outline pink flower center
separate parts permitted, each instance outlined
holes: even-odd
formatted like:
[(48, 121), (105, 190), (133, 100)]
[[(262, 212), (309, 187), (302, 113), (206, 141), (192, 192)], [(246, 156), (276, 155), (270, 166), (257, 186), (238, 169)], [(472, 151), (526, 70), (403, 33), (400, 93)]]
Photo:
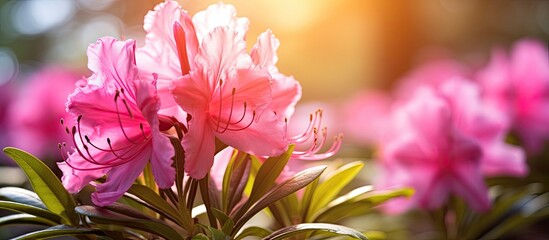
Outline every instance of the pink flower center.
[[(57, 145), (65, 162), (72, 168), (78, 170), (95, 170), (113, 167), (127, 163), (131, 161), (141, 154), (146, 149), (146, 145), (150, 143), (152, 136), (149, 124), (145, 125), (135, 118), (125, 98), (121, 97), (124, 95), (124, 89), (122, 88), (116, 91), (114, 99), (116, 108), (117, 121), (123, 137), (120, 141), (116, 141), (116, 147), (114, 147), (109, 137), (106, 138), (106, 146), (101, 147), (99, 144), (93, 142), (88, 135), (84, 134), (81, 127), (81, 122), (84, 115), (79, 115), (77, 119), (77, 124), (69, 131), (69, 127), (65, 127), (66, 134), (72, 134), (72, 140), (76, 150), (81, 157), (86, 161), (96, 166), (85, 168), (77, 167), (70, 163), (70, 158), (64, 154), (65, 143)], [(138, 121), (140, 134), (135, 134), (136, 129), (133, 129), (133, 134), (128, 134), (127, 127), (131, 127), (133, 123), (123, 122), (119, 106), (120, 101), (126, 110), (125, 114), (137, 123)], [(105, 154), (109, 155), (98, 160), (97, 157)], [(61, 123), (64, 127), (64, 122), (62, 118)]]

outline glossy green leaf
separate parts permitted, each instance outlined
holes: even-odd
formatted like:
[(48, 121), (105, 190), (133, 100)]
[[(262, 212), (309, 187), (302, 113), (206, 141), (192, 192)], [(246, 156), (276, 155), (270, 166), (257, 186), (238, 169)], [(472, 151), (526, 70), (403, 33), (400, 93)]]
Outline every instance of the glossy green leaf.
[(45, 239), (64, 236), (87, 235), (91, 234), (104, 235), (102, 231), (94, 229), (74, 227), (69, 226), (65, 225), (57, 225), (59, 226), (54, 226), (46, 229), (33, 232), (14, 238), (12, 240), (26, 240)]
[(409, 197), (414, 193), (413, 189), (407, 188), (397, 189), (391, 190), (371, 191), (373, 188), (370, 186), (366, 186), (353, 190), (348, 194), (336, 199), (328, 204), (325, 208), (320, 209), (312, 218), (314, 222), (324, 222), (333, 223), (347, 217), (351, 217), (363, 215), (371, 211), (375, 207), (391, 199), (398, 197)]
[(494, 203), (494, 204), (488, 213), (480, 215), (473, 215), (468, 223), (463, 223), (467, 225), (464, 229), (464, 237), (469, 238), (479, 238), (483, 233), (492, 228), (492, 226), (498, 222), (500, 222), (513, 214), (515, 206), (520, 205), (523, 200), (530, 199), (532, 196), (531, 195), (539, 191), (538, 190), (535, 184), (530, 185), (526, 187), (526, 188), (499, 196)]
[[(249, 197), (245, 203), (236, 211), (230, 214), (233, 219), (237, 219), (241, 218), (244, 213), (259, 199), (265, 195), (274, 185), (276, 180), (283, 170), (291, 156), (292, 153), (295, 146), (293, 145), (289, 145), (288, 150), (284, 153), (279, 156), (275, 157), (271, 157), (264, 161), (254, 178), (252, 178), (253, 184), (250, 193)], [(257, 159), (257, 157), (250, 155), (251, 159)]]
[(287, 163), (290, 158), (295, 146), (290, 144), (287, 151), (281, 155), (277, 157), (271, 157), (266, 160), (262, 165), (258, 172), (253, 185), (251, 193), (248, 202), (253, 203), (259, 199), (272, 188), (276, 180), (283, 170)]
[(5, 201), (0, 201), (0, 208), (18, 212), (25, 213), (33, 215), (47, 219), (54, 222), (59, 223), (61, 222), (61, 217), (45, 209), (44, 209), (29, 205), (15, 202)]
[(2, 187), (4, 188), (0, 188), (0, 200), (12, 201), (13, 202), (21, 203), (33, 206), (44, 209), (48, 209), (40, 199), (37, 194), (33, 192), (26, 189), (15, 187)]
[[(74, 209), (81, 214), (87, 216), (94, 222), (101, 224), (110, 224), (123, 226), (140, 230), (154, 234), (163, 237), (167, 239), (182, 240), (186, 237), (187, 232), (182, 232), (181, 234), (177, 231), (173, 227), (157, 221), (146, 220), (142, 219), (138, 219), (120, 214), (109, 210), (93, 206), (79, 206)], [(185, 230), (180, 229), (181, 232)]]
[(485, 240), (494, 239), (500, 239), (507, 234), (518, 228), (531, 224), (542, 219), (546, 219), (549, 215), (549, 193), (545, 193), (539, 196), (531, 195), (527, 196), (516, 203), (510, 210), (515, 214), (508, 214), (506, 218), (501, 219), (500, 223), (493, 227), (479, 239)]
[(150, 216), (136, 209), (126, 205), (116, 202), (112, 204), (104, 207), (102, 208), (104, 208), (114, 212), (118, 213), (131, 217), (139, 219), (151, 220), (155, 220)]
[(0, 217), (0, 226), (8, 225), (13, 224), (31, 224), (44, 225), (51, 226), (58, 225), (59, 223), (47, 219), (24, 213), (20, 213), (22, 214), (14, 214), (2, 217)]
[(357, 239), (365, 240), (369, 239), (360, 232), (350, 228), (344, 226), (332, 224), (318, 223), (306, 223), (304, 224), (299, 224), (281, 229), (274, 232), (262, 240), (273, 240), (286, 239), (293, 236), (300, 234), (317, 231), (323, 231), (340, 235), (348, 236)]
[(249, 227), (243, 230), (235, 239), (238, 240), (244, 239), (246, 237), (259, 237), (263, 238), (267, 236), (272, 233), (270, 230), (263, 228), (255, 226), (251, 226), (253, 227)]
[(312, 199), (321, 178), (317, 178), (310, 184), (306, 186), (303, 196), (301, 200), (300, 205), (301, 219), (306, 219), (307, 217), (310, 206)]
[(210, 183), (209, 184), (210, 177), (208, 173), (205, 177), (199, 180), (199, 184), (201, 195), (203, 202), (204, 206), (206, 207), (206, 211), (210, 225), (211, 226), (215, 228), (217, 227), (217, 223), (214, 216), (212, 212), (212, 204), (210, 196), (211, 195), (210, 188), (209, 189)]
[(151, 189), (147, 187), (142, 185), (135, 184), (126, 192), (135, 196), (146, 203), (148, 207), (152, 208), (156, 212), (172, 220), (173, 221), (182, 225), (185, 224), (190, 224), (190, 219), (187, 219), (187, 223), (185, 220), (185, 218), (178, 214), (178, 210), (174, 208), (169, 204), (155, 192)]
[(236, 152), (231, 159), (228, 164), (224, 175), (222, 187), (222, 210), (227, 213), (231, 211), (234, 206), (241, 200), (244, 189), (249, 178), (249, 173), (251, 165), (248, 154), (235, 150)]
[(309, 207), (308, 214), (306, 217), (306, 222), (312, 222), (312, 217), (310, 216), (316, 215), (317, 211), (324, 207), (338, 195), (342, 189), (346, 186), (353, 180), (363, 167), (365, 163), (357, 161), (358, 162), (352, 162), (345, 165), (336, 170), (333, 174), (324, 181), (319, 184), (314, 193)]
[(289, 195), (306, 186), (313, 181), (319, 177), (326, 168), (326, 166), (317, 166), (305, 170), (298, 173), (292, 177), (277, 185), (268, 192), (262, 197), (240, 218), (236, 222), (234, 231), (238, 231), (244, 224), (246, 222), (257, 213), (271, 204)]
[(54, 173), (41, 161), (27, 152), (14, 148), (6, 147), (8, 148), (4, 148), (4, 152), (17, 163), (26, 174), (35, 192), (50, 211), (61, 216), (67, 223), (78, 224), (79, 219), (77, 215), (74, 211), (76, 204), (72, 196), (68, 193)]

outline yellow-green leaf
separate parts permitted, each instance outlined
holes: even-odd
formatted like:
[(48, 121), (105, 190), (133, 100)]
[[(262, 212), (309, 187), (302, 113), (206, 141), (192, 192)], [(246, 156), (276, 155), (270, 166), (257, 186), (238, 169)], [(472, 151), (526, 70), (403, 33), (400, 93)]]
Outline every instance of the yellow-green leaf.
[(32, 155), (24, 151), (14, 148), (9, 147), (4, 148), (4, 152), (18, 164), (26, 174), (34, 190), (50, 211), (62, 217), (66, 223), (74, 225), (78, 224), (79, 219), (74, 210), (76, 204), (71, 194), (68, 193), (54, 173), (41, 161)]
[(338, 195), (342, 189), (350, 183), (360, 171), (363, 167), (364, 163), (358, 161), (356, 162), (352, 162), (345, 165), (336, 170), (328, 179), (320, 183), (313, 194), (306, 219), (309, 222), (311, 222), (311, 216), (315, 215), (318, 210), (324, 207)]

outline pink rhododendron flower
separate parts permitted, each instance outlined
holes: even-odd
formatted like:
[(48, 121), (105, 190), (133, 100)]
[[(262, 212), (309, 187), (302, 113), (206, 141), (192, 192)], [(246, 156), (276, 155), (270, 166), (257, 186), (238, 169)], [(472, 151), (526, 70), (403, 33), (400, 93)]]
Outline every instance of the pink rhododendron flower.
[(78, 89), (68, 97), (67, 109), (73, 116), (77, 117), (76, 125), (72, 129), (76, 150), (63, 162), (58, 164), (64, 174), (62, 181), (65, 187), (71, 192), (77, 192), (89, 182), (106, 175), (107, 181), (97, 185), (96, 192), (91, 196), (94, 203), (100, 206), (110, 205), (126, 192), (134, 181), (138, 177), (149, 162), (156, 181), (160, 188), (169, 188), (173, 183), (175, 176), (175, 171), (172, 166), (173, 148), (167, 136), (159, 131), (159, 119), (157, 113), (160, 107), (160, 100), (157, 94), (154, 81), (141, 80), (135, 62), (135, 44), (134, 40), (118, 41), (112, 38), (104, 37), (88, 48), (89, 61), (88, 66), (93, 73), (87, 80), (87, 85)]
[(549, 139), (549, 54), (546, 45), (536, 40), (526, 39), (516, 43), (509, 57), (503, 52), (498, 50), (494, 51), (490, 64), (478, 73), (477, 78), (483, 87), (483, 93), (487, 101), (494, 105), (511, 117), (513, 127), (523, 140), (524, 144), (529, 150), (538, 151), (542, 148), (544, 140)]
[(10, 121), (9, 125), (11, 136), (11, 144), (16, 147), (23, 149), (39, 157), (50, 157), (58, 153), (53, 149), (57, 143), (69, 140), (63, 129), (59, 127), (59, 119), (63, 118), (68, 120), (68, 114), (65, 110), (64, 104), (68, 96), (74, 89), (76, 81), (81, 77), (75, 73), (57, 66), (49, 66), (35, 72), (23, 84), (10, 105), (9, 113)]
[[(211, 6), (206, 10), (198, 13), (192, 18), (175, 2), (169, 0), (160, 4), (146, 16), (144, 28), (147, 32), (146, 45), (138, 51), (137, 61), (142, 71), (150, 73), (161, 72), (159, 76), (159, 91), (163, 98), (171, 98), (165, 94), (166, 84), (175, 79), (172, 83), (172, 93), (182, 110), (190, 115), (188, 124), (189, 131), (184, 138), (182, 143), (186, 151), (186, 172), (194, 178), (203, 178), (212, 165), (215, 138), (241, 150), (258, 155), (272, 156), (282, 153), (286, 148), (288, 143), (284, 138), (284, 122), (282, 116), (290, 114), (293, 108), (283, 103), (294, 104), (300, 96), (300, 88), (296, 81), (277, 72), (275, 65), (277, 41), (269, 32), (262, 36), (252, 52), (253, 57), (247, 54), (244, 39), (249, 22), (246, 18), (237, 18), (234, 7), (220, 3)], [(165, 108), (174, 107), (173, 100), (166, 100)], [(271, 101), (273, 97), (280, 101)]]
[(482, 148), (475, 138), (467, 135), (456, 126), (456, 122), (461, 117), (455, 113), (446, 99), (437, 95), (432, 89), (424, 88), (418, 90), (410, 100), (402, 105), (394, 114), (394, 120), (398, 126), (400, 133), (387, 141), (383, 148), (383, 157), (384, 175), (380, 183), (381, 188), (398, 185), (413, 187), (416, 191), (413, 197), (409, 200), (402, 200), (397, 204), (389, 204), (390, 211), (400, 211), (413, 206), (429, 209), (434, 209), (443, 205), (451, 194), (461, 196), (475, 210), (486, 210), (491, 206), (481, 170)]
[(505, 138), (509, 130), (509, 124), (508, 116), (482, 101), (480, 93), (480, 87), (476, 84), (470, 81), (458, 78), (453, 78), (440, 86), (440, 95), (446, 98), (452, 110), (454, 116), (454, 123), (457, 128), (465, 134), (473, 138), (480, 144), (482, 151), (481, 170), (485, 176), (499, 176), (503, 175), (516, 176), (525, 176), (528, 172), (524, 153), (521, 148), (505, 143)]

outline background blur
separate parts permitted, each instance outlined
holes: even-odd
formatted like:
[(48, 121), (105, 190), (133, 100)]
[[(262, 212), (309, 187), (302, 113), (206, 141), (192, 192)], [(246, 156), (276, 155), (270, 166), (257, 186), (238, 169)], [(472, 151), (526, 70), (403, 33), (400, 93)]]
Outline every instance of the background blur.
[[(239, 16), (248, 17), (251, 23), (247, 39), (250, 47), (259, 33), (270, 27), (281, 41), (279, 67), (282, 73), (295, 76), (304, 86), (303, 101), (338, 99), (349, 95), (361, 88), (388, 88), (391, 83), (426, 56), (442, 52), (466, 62), (482, 62), (491, 47), (498, 44), (505, 45), (525, 35), (549, 40), (549, 2), (532, 0), (422, 0), (402, 1), (394, 0), (374, 1), (352, 0), (281, 0), (239, 1), (227, 1), (235, 5)], [(142, 45), (144, 36), (142, 25), (144, 15), (161, 0), (93, 0), (0, 0), (0, 85), (13, 81), (23, 81), (25, 75), (45, 64), (58, 64), (87, 74), (85, 48), (99, 37), (106, 35), (137, 39)], [(193, 14), (218, 0), (186, 0), (179, 3)]]
[[(279, 0), (223, 0), (235, 5), (239, 16), (250, 18), (250, 30), (247, 35), (248, 47), (252, 46), (260, 33), (270, 28), (280, 40), (278, 67), (281, 73), (294, 76), (303, 86), (302, 105), (307, 106), (307, 102), (324, 102), (336, 107), (347, 99), (360, 91), (371, 89), (389, 90), (396, 81), (420, 63), (432, 58), (449, 57), (474, 67), (485, 64), (493, 47), (507, 47), (513, 42), (526, 36), (549, 41), (549, 1), (541, 0)], [(32, 152), (52, 165), (60, 156), (56, 151), (57, 143), (64, 139), (54, 139), (57, 133), (63, 134), (64, 130), (58, 123), (63, 114), (65, 99), (77, 80), (90, 75), (87, 65), (86, 47), (102, 36), (136, 39), (139, 47), (144, 44), (143, 18), (160, 0), (0, 0), (0, 148), (14, 146), (29, 150), (45, 136), (51, 141), (46, 148), (56, 150), (52, 152)], [(0, 168), (0, 186), (24, 184), (26, 177), (18, 168)], [(180, 0), (180, 4), (192, 14), (220, 0)], [(64, 82), (52, 82), (45, 92), (29, 90), (37, 82), (47, 79), (70, 79)], [(26, 134), (25, 130), (37, 129), (40, 123), (52, 129), (38, 136)], [(1, 154), (0, 165), (8, 165), (12, 162)], [(383, 225), (385, 219), (377, 217), (374, 222)], [(319, 104), (315, 104), (303, 114), (314, 111)], [(337, 130), (337, 122), (329, 124)], [(376, 170), (368, 167), (368, 175)]]
[[(357, 92), (369, 89), (387, 90), (409, 70), (430, 58), (448, 57), (472, 66), (485, 64), (492, 48), (498, 46), (506, 47), (516, 40), (527, 36), (549, 41), (549, 2), (538, 0), (413, 0), (407, 1), (393, 0), (375, 1), (353, 0), (264, 0), (258, 1), (226, 0), (237, 7), (238, 16), (250, 18), (250, 30), (246, 38), (250, 48), (260, 33), (270, 28), (281, 41), (278, 67), (282, 73), (294, 76), (303, 86), (302, 104), (309, 102), (324, 102), (336, 107)], [(90, 74), (87, 68), (86, 47), (102, 36), (137, 39), (138, 46), (144, 43), (143, 18), (160, 0), (0, 0), (0, 147), (14, 146), (26, 149), (35, 148), (44, 137), (51, 141), (45, 148), (55, 150), (30, 152), (52, 163), (60, 157), (55, 148), (62, 140), (63, 128), (56, 124), (63, 115), (66, 95), (72, 91), (74, 82)], [(191, 15), (218, 1), (214, 0), (187, 0), (179, 2)], [(54, 82), (36, 90), (31, 89), (38, 81), (47, 82), (49, 77)], [(34, 137), (26, 134), (44, 128), (50, 129)], [(321, 104), (315, 104), (302, 115), (306, 116)], [(336, 131), (338, 123), (332, 123), (332, 129)], [(4, 164), (12, 163), (0, 156)]]

